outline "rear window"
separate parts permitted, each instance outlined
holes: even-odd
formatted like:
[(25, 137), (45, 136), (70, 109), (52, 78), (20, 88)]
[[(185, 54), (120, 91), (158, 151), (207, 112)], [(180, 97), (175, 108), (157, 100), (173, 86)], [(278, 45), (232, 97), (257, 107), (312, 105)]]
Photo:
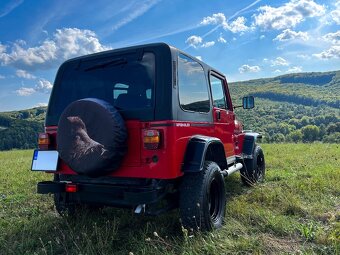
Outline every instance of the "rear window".
[(146, 52), (140, 56), (135, 53), (87, 60), (85, 59), (68, 63), (68, 64), (58, 78), (50, 99), (48, 116), (52, 119), (59, 119), (62, 112), (67, 106), (74, 101), (85, 98), (96, 98), (104, 100), (110, 103), (118, 109), (124, 111), (146, 109), (153, 107), (154, 97), (155, 71), (155, 55), (150, 52)]

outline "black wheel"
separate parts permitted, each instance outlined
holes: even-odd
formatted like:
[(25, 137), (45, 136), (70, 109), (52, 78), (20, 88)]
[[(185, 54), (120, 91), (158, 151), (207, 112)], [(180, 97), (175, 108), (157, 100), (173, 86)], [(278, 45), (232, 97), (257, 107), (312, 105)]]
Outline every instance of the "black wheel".
[(59, 193), (55, 194), (54, 195), (54, 202), (56, 210), (60, 216), (75, 216), (76, 212), (76, 206), (73, 204), (67, 204), (64, 202), (66, 194), (62, 194)]
[[(54, 204), (57, 212), (62, 216), (74, 216), (76, 212), (76, 207), (74, 204), (70, 204), (67, 198), (67, 194), (66, 192), (64, 193), (55, 193), (54, 196)], [(59, 181), (60, 179), (59, 175), (55, 173), (54, 177), (54, 181)]]
[(222, 227), (224, 221), (226, 197), (224, 178), (220, 172), (220, 167), (214, 162), (208, 161), (204, 163), (204, 168), (201, 172), (184, 174), (180, 189), (180, 202), (179, 204), (182, 223), (184, 228), (191, 230), (197, 230), (208, 231)]
[(253, 158), (251, 159), (245, 159), (244, 161), (244, 165), (240, 172), (241, 172), (241, 179), (244, 184), (248, 186), (252, 186), (255, 184), (259, 182), (263, 182), (264, 181), (265, 173), (265, 163), (264, 154), (262, 149), (260, 146), (256, 145), (253, 154)]

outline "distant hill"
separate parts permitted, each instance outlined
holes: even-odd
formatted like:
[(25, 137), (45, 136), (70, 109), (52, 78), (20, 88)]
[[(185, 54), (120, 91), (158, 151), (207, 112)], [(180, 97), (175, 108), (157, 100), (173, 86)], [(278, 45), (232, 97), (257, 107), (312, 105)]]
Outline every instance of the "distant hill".
[(0, 113), (0, 150), (7, 150), (15, 148), (19, 149), (23, 149), (34, 148), (37, 146), (37, 134), (44, 131), (43, 124), (45, 117), (46, 111), (46, 107), (38, 107), (32, 109), (17, 111), (6, 112)]
[[(322, 72), (287, 74), (271, 78), (259, 79), (233, 83), (229, 84), (230, 92), (232, 96), (234, 105), (239, 105), (243, 96), (250, 95), (255, 96), (255, 108), (251, 110), (236, 109), (238, 118), (244, 123), (244, 128), (263, 133), (265, 142), (306, 142), (319, 141), (340, 143), (340, 71), (334, 71), (330, 72)], [(14, 148), (32, 148), (36, 147), (37, 133), (43, 132), (43, 123), (46, 112), (46, 107), (38, 107), (32, 109), (0, 113), (0, 150), (6, 150)]]
[(340, 109), (340, 71), (332, 71), (334, 72), (314, 73), (301, 73), (284, 75), (273, 78), (252, 80), (247, 82), (237, 82), (232, 85), (243, 89), (243, 91), (236, 89), (236, 92), (242, 94), (247, 93), (247, 89), (250, 89), (253, 95), (260, 98), (268, 99), (274, 101), (281, 101), (290, 102), (303, 105), (312, 106), (326, 105)]
[(243, 121), (245, 128), (255, 130), (264, 133), (266, 142), (303, 141), (309, 142), (313, 141), (336, 142), (340, 143), (340, 71), (333, 71), (331, 72), (320, 72), (288, 74), (271, 78), (252, 80), (248, 81), (231, 83), (229, 87), (233, 100), (234, 104), (244, 96), (252, 94), (255, 98), (255, 109), (251, 110), (246, 110), (236, 109), (238, 117)]

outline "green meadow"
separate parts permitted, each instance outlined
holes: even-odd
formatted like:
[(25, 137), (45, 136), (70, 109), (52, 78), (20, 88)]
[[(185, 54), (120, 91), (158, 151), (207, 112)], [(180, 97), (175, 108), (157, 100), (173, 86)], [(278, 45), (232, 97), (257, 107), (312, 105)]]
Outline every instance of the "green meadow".
[(239, 173), (226, 179), (227, 195), (227, 209), (224, 228), (210, 233), (190, 233), (181, 227), (177, 210), (155, 217), (134, 215), (132, 211), (112, 208), (104, 208), (99, 211), (80, 211), (76, 217), (60, 217), (54, 209), (52, 196), (35, 194), (37, 181), (52, 179), (51, 175), (30, 171), (32, 150), (17, 150), (0, 152), (0, 254), (158, 254), (340, 254), (340, 145), (316, 143), (312, 144), (262, 144), (265, 153), (267, 170), (265, 182), (252, 188), (241, 185)]

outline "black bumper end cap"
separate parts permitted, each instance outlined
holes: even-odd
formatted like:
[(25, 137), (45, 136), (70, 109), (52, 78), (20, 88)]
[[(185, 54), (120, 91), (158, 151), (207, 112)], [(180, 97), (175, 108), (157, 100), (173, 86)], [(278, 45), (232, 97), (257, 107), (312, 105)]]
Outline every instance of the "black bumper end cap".
[(64, 192), (65, 190), (65, 185), (64, 183), (49, 181), (42, 181), (44, 182), (39, 182), (37, 185), (37, 193), (40, 194), (58, 193)]

